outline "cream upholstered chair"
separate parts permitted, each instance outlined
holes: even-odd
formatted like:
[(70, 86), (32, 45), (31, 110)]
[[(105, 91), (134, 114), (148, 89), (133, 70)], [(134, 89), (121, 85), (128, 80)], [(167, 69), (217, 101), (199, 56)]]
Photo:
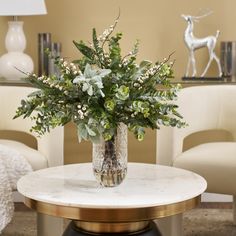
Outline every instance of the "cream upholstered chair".
[[(234, 203), (234, 223), (236, 223), (236, 173), (236, 86), (232, 85), (207, 85), (205, 86), (200, 86), (185, 88), (180, 91), (177, 104), (179, 105), (179, 112), (183, 115), (184, 119), (189, 125), (185, 128), (169, 128), (164, 127), (157, 131), (157, 164), (171, 165), (198, 173), (206, 179), (208, 185), (207, 192), (233, 195)], [(183, 152), (183, 144), (186, 137), (194, 133), (200, 132), (205, 130), (213, 130), (226, 131), (232, 139), (232, 141), (223, 141), (202, 143)]]
[[(35, 170), (64, 164), (63, 160), (64, 156), (63, 152), (64, 144), (64, 130), (62, 126), (53, 130), (48, 134), (41, 137), (38, 137), (32, 133), (30, 133), (30, 129), (32, 125), (31, 119), (25, 119), (19, 118), (12, 120), (17, 108), (20, 105), (21, 99), (26, 98), (29, 93), (33, 92), (36, 89), (31, 87), (11, 86), (0, 86), (0, 131), (18, 131), (31, 134), (36, 138), (37, 142), (37, 150), (31, 148), (21, 142), (13, 140), (5, 139), (0, 139), (0, 144), (8, 145), (10, 147), (21, 153), (28, 161), (31, 165), (34, 171)], [(62, 231), (63, 223), (61, 219), (42, 215), (43, 214), (38, 214), (38, 218), (37, 225), (38, 236), (52, 236), (61, 235)]]

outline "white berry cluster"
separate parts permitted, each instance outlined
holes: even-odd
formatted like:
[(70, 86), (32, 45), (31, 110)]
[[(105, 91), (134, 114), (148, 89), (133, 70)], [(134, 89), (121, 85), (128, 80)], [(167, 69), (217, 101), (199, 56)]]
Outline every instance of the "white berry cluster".
[[(173, 62), (170, 63), (170, 66), (166, 66), (163, 68), (162, 67), (162, 66), (167, 64), (164, 64), (167, 59), (165, 58), (164, 58), (164, 62), (160, 63), (162, 64), (155, 65), (148, 69), (143, 75), (139, 76), (135, 82), (134, 82), (133, 86), (137, 88), (141, 88), (141, 86), (144, 82), (145, 81), (150, 78), (154, 76), (158, 71), (160, 75), (160, 76), (164, 76), (164, 75), (169, 73), (170, 72), (170, 68), (173, 64)], [(164, 69), (162, 73), (159, 71), (162, 70), (160, 69)]]
[(88, 107), (89, 106), (85, 105), (78, 104), (77, 107), (77, 113), (78, 114), (74, 115), (74, 119), (79, 119), (83, 120), (87, 115), (88, 117)]
[(97, 38), (99, 42), (103, 43), (114, 30), (115, 27), (118, 22), (118, 19), (117, 21), (116, 19), (115, 24), (111, 25), (108, 29), (105, 29), (103, 33), (99, 36), (97, 37), (99, 38)]
[(61, 92), (64, 89), (63, 86), (58, 83), (59, 82), (50, 77), (48, 77), (44, 75), (43, 75), (39, 77), (37, 77), (34, 73), (33, 77), (40, 81), (46, 85), (47, 85), (51, 88), (56, 88), (60, 90)]
[[(131, 62), (131, 58), (126, 58), (128, 57), (137, 55), (136, 54), (136, 52), (134, 51), (130, 51), (123, 59), (121, 63), (119, 65), (120, 68), (124, 66), (125, 67)], [(135, 62), (134, 64), (137, 69), (139, 67)], [(131, 68), (127, 68), (128, 70)]]
[(59, 62), (59, 64), (62, 70), (63, 69), (65, 73), (66, 74), (68, 74), (79, 75), (83, 73), (78, 69), (74, 63), (70, 63), (68, 62), (63, 58), (61, 58)]

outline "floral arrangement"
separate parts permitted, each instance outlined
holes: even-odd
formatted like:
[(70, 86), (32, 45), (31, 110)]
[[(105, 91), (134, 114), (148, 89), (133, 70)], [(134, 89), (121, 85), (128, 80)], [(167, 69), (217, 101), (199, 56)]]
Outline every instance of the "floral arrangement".
[(81, 58), (70, 63), (64, 58), (54, 58), (55, 62), (59, 69), (60, 75), (41, 76), (39, 77), (34, 74), (28, 74), (26, 80), (38, 89), (38, 90), (29, 95), (26, 100), (22, 100), (21, 105), (16, 112), (15, 118), (22, 116), (25, 118), (30, 117), (35, 121), (35, 125), (31, 129), (41, 135), (50, 131), (50, 129), (60, 125), (62, 126), (71, 121), (77, 126), (79, 139), (90, 140), (95, 143), (102, 137), (106, 141), (111, 140), (115, 134), (117, 126), (121, 122), (127, 125), (128, 129), (133, 132), (138, 140), (143, 140), (146, 128), (159, 129), (160, 125), (181, 127), (185, 125), (180, 114), (177, 111), (177, 106), (172, 102), (176, 99), (179, 86), (170, 84), (170, 79), (173, 75), (172, 64), (168, 59), (155, 63), (145, 60), (137, 64), (136, 59), (138, 51), (138, 43), (135, 44), (131, 52), (124, 56), (121, 55), (121, 50), (119, 42), (123, 35), (119, 33), (112, 35), (118, 20), (99, 36), (93, 28), (92, 43), (88, 45), (82, 41), (78, 42), (73, 42), (76, 47), (82, 54)]

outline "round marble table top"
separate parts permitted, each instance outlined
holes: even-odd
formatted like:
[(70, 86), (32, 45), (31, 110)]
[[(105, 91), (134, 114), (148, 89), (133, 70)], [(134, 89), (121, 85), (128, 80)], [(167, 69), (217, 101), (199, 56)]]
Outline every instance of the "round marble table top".
[(116, 187), (110, 188), (101, 187), (96, 181), (93, 172), (91, 163), (77, 164), (48, 168), (33, 172), (21, 178), (18, 182), (17, 187), (19, 192), (29, 199), (56, 205), (86, 208), (110, 208), (114, 209), (121, 208), (139, 208), (166, 205), (184, 201), (194, 198), (202, 194), (205, 190), (207, 185), (205, 180), (200, 176), (192, 172), (177, 168), (153, 164), (133, 163), (128, 163), (128, 170), (126, 178), (123, 183)]

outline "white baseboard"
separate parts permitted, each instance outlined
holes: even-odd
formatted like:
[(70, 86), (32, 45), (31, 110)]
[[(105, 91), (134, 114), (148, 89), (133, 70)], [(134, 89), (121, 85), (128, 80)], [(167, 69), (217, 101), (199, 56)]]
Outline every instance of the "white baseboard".
[(232, 202), (233, 200), (233, 199), (232, 195), (217, 194), (209, 193), (203, 193), (201, 199), (202, 202)]

